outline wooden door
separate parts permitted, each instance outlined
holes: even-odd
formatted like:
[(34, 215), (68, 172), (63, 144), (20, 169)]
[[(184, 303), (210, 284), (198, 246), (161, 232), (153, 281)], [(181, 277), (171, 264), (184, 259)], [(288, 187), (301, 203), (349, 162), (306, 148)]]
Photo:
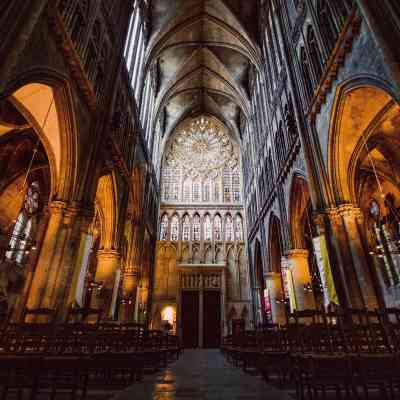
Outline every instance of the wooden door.
[(216, 348), (220, 346), (221, 336), (221, 306), (220, 291), (204, 291), (204, 311), (203, 315), (204, 339), (204, 348)]
[(198, 347), (199, 339), (199, 291), (182, 291), (181, 302), (182, 307), (181, 308), (182, 341), (185, 348), (194, 348)]

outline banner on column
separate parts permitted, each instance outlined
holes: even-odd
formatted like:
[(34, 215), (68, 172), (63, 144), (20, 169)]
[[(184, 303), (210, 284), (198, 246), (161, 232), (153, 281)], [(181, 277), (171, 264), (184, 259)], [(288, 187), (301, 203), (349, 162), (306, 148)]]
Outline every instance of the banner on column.
[(120, 285), (121, 275), (121, 271), (122, 270), (118, 269), (115, 274), (115, 278), (113, 292), (112, 296), (111, 309), (111, 316), (114, 317), (116, 309), (117, 302), (119, 289)]
[(75, 301), (80, 307), (84, 307), (84, 293), (85, 279), (88, 266), (89, 260), (92, 244), (92, 236), (88, 234), (83, 234), (81, 240), (77, 262), (77, 265), (80, 266), (80, 271), (77, 284), (75, 295)]
[(293, 312), (297, 307), (297, 303), (295, 294), (293, 278), (291, 270), (289, 267), (289, 262), (286, 257), (282, 257), (281, 262), (281, 268), (283, 284), (283, 290), (285, 298), (289, 298), (290, 311)]
[(328, 254), (326, 242), (325, 235), (321, 235), (313, 238), (313, 242), (314, 252), (316, 259), (320, 275), (321, 281), (323, 287), (324, 305), (326, 308), (330, 303), (338, 304), (338, 299), (335, 287), (330, 264)]

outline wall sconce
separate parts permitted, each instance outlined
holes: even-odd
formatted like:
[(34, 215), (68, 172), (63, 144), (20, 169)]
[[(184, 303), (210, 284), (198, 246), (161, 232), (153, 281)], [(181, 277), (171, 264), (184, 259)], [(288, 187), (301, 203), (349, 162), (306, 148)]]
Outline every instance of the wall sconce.
[(313, 288), (311, 283), (310, 282), (306, 284), (304, 284), (303, 289), (306, 293), (311, 293), (313, 292)]
[(132, 296), (128, 296), (130, 297), (123, 297), (120, 302), (122, 306), (123, 305), (132, 305), (134, 302), (134, 300)]
[(289, 298), (285, 298), (285, 297), (283, 298), (279, 298), (275, 299), (276, 304), (282, 304), (284, 305), (289, 304), (290, 301)]
[(93, 280), (89, 280), (91, 281), (88, 281), (87, 288), (88, 292), (92, 292), (96, 291), (100, 292), (102, 290), (103, 286), (103, 282), (97, 282)]

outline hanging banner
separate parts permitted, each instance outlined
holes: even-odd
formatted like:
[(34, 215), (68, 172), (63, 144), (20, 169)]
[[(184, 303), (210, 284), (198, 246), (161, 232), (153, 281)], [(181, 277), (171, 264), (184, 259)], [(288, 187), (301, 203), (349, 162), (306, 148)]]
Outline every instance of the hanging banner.
[(87, 234), (83, 234), (80, 245), (77, 263), (80, 265), (80, 271), (76, 287), (75, 298), (76, 303), (81, 307), (85, 306), (84, 305), (84, 294), (85, 279), (87, 271), (91, 250), (93, 240), (91, 235)]
[(282, 274), (283, 286), (284, 298), (289, 299), (290, 311), (291, 313), (297, 308), (297, 304), (292, 273), (288, 259), (285, 257), (281, 257), (281, 268)]
[(330, 264), (328, 254), (325, 235), (321, 235), (313, 238), (313, 244), (314, 252), (316, 259), (323, 288), (324, 304), (326, 308), (330, 303), (339, 304), (333, 278)]
[(113, 292), (112, 296), (111, 309), (111, 317), (113, 318), (115, 315), (116, 308), (118, 296), (119, 289), (121, 277), (121, 269), (118, 269), (115, 274), (115, 278)]

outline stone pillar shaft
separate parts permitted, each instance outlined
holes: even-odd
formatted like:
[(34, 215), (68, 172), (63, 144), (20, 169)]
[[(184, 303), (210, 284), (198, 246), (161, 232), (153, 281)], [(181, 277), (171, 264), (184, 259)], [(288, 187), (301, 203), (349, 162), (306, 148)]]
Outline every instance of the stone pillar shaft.
[(112, 295), (115, 281), (116, 273), (120, 263), (120, 255), (118, 251), (110, 249), (106, 249), (98, 251), (97, 256), (97, 266), (95, 278), (95, 281), (102, 284), (102, 289), (92, 296), (92, 304), (95, 308), (99, 308), (103, 310), (103, 315), (107, 318), (111, 317), (111, 309)]
[(40, 252), (27, 304), (28, 308), (47, 307), (52, 306), (51, 288), (48, 284), (50, 279), (54, 279), (60, 266), (54, 260), (60, 261), (60, 252), (62, 252), (64, 246), (65, 234), (60, 235), (62, 228), (63, 216), (65, 208), (65, 203), (58, 201), (50, 204), (49, 209), (50, 215)]
[(282, 300), (284, 295), (283, 291), (281, 274), (279, 273), (269, 272), (266, 276), (266, 286), (268, 290), (269, 295), (271, 304), (272, 319), (274, 323), (285, 324), (286, 320), (285, 309), (285, 305), (282, 303), (277, 303), (277, 300)]
[(297, 310), (315, 309), (315, 302), (314, 295), (312, 291), (305, 290), (305, 288), (310, 287), (312, 283), (308, 259), (309, 254), (308, 250), (302, 249), (294, 249), (289, 251), (287, 256), (292, 274), (294, 283), (294, 288), (296, 299), (296, 304)]

